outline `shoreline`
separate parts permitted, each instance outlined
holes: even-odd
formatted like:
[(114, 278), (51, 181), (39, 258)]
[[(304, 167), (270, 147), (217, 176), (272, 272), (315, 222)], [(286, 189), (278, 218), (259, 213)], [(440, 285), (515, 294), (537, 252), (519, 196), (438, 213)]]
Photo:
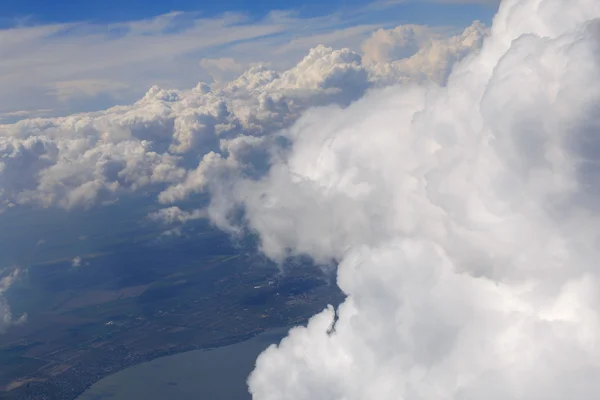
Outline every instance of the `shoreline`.
[[(140, 398), (154, 400), (167, 398), (176, 399), (188, 399), (188, 395), (181, 392), (187, 392), (211, 399), (214, 395), (221, 396), (225, 393), (230, 393), (225, 398), (239, 398), (248, 394), (246, 380), (254, 368), (256, 359), (260, 353), (273, 344), (279, 343), (288, 333), (290, 329), (299, 325), (287, 325), (268, 328), (247, 336), (242, 340), (230, 340), (219, 342), (228, 344), (215, 347), (204, 347), (156, 358), (130, 367), (105, 377), (87, 389), (75, 400), (94, 400), (104, 398), (113, 398), (117, 400)], [(221, 383), (222, 387), (216, 388)], [(233, 396), (230, 392), (236, 392)]]
[[(107, 365), (101, 362), (94, 365), (82, 366), (76, 365), (54, 379), (50, 379), (42, 382), (36, 381), (27, 382), (11, 390), (2, 393), (7, 395), (6, 399), (33, 400), (76, 400), (97, 383), (104, 379), (130, 368), (162, 358), (195, 351), (211, 351), (248, 341), (269, 330), (287, 328), (284, 326), (275, 326), (271, 328), (259, 328), (243, 335), (230, 336), (210, 343), (155, 350), (143, 355), (131, 354), (123, 346), (119, 346), (123, 351), (120, 355), (118, 364), (113, 361)], [(297, 325), (287, 325), (288, 329)]]

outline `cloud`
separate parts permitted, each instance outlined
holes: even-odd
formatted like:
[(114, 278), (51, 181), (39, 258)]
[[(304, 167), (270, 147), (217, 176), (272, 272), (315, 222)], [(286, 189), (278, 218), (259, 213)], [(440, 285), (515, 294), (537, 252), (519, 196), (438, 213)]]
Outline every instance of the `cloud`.
[(243, 206), (247, 225), (260, 235), (263, 251), (276, 261), (295, 254), (309, 255), (319, 262), (339, 261), (338, 284), (348, 297), (337, 310), (330, 307), (314, 317), (306, 327), (294, 328), (279, 346), (272, 346), (260, 356), (248, 384), (255, 400), (332, 398), (339, 399), (595, 399), (600, 392), (598, 339), (600, 335), (598, 255), (598, 117), (600, 62), (600, 5), (597, 1), (505, 0), (480, 51), (459, 63), (444, 86), (411, 84), (372, 91), (348, 107), (332, 106), (308, 110), (297, 122), (281, 133), (287, 145), (271, 153), (271, 167), (265, 177), (220, 185), (215, 202), (228, 201), (231, 206)]
[(416, 3), (421, 2), (430, 3), (453, 4), (470, 4), (479, 5), (498, 6), (501, 0), (381, 0), (374, 2), (373, 7), (378, 7), (385, 8), (400, 4), (411, 3)]
[(419, 51), (424, 44), (442, 36), (439, 28), (433, 28), (428, 26), (414, 25), (402, 25), (392, 29), (379, 29), (371, 35), (371, 37), (363, 42), (362, 47), (364, 55), (363, 60), (367, 63), (386, 63), (391, 61), (410, 57)]
[(76, 268), (81, 266), (82, 264), (82, 258), (79, 256), (75, 256), (77, 257), (74, 257), (71, 264), (72, 264), (72, 267)]
[[(290, 126), (306, 109), (319, 105), (334, 104), (345, 106), (358, 99), (371, 88), (392, 82), (428, 79), (421, 76), (397, 71), (382, 80), (382, 73), (363, 61), (363, 55), (346, 48), (337, 50), (321, 45), (315, 47), (296, 65), (286, 70), (276, 70), (263, 65), (254, 65), (232, 81), (209, 85), (202, 83), (191, 89), (182, 90), (153, 87), (133, 105), (115, 107), (102, 111), (55, 118), (32, 118), (0, 126), (0, 211), (15, 205), (59, 206), (67, 209), (113, 202), (121, 196), (142, 190), (161, 191), (159, 202), (170, 204), (207, 189), (215, 181), (234, 181), (240, 176), (257, 178), (267, 171), (275, 133)], [(449, 51), (447, 59), (443, 57), (427, 61), (428, 66), (438, 63), (444, 71), (460, 57)], [(480, 42), (473, 40), (475, 50)], [(142, 32), (151, 28), (138, 27)]]
[(185, 211), (180, 209), (179, 207), (174, 206), (172, 207), (165, 208), (155, 212), (151, 213), (148, 217), (153, 220), (157, 221), (161, 221), (167, 224), (172, 224), (177, 222), (182, 223), (197, 219), (206, 218), (207, 214), (201, 210)]
[(221, 58), (203, 58), (200, 62), (200, 66), (205, 69), (216, 82), (226, 82), (234, 79), (242, 73), (246, 69), (244, 65), (236, 61), (230, 57), (223, 57)]
[(487, 34), (486, 26), (476, 21), (459, 34), (452, 36), (444, 35), (443, 31), (422, 26), (405, 25), (389, 30), (380, 29), (364, 42), (362, 48), (365, 55), (365, 62), (371, 64), (372, 75), (389, 84), (400, 81), (423, 81), (430, 80), (443, 84), (446, 80), (456, 62), (480, 48), (482, 40)]
[[(131, 139), (131, 131), (117, 123), (110, 133), (101, 131), (102, 118), (94, 119), (84, 116), (57, 120), (27, 120), (14, 126), (8, 126), (0, 138), (0, 203), (7, 207), (13, 204), (39, 204), (44, 206), (57, 205), (67, 208), (78, 206), (86, 207), (96, 203), (111, 200), (120, 192), (133, 191), (151, 184), (171, 181), (183, 176), (184, 171), (174, 165), (175, 157), (168, 154), (159, 154), (150, 150), (151, 142)], [(119, 137), (119, 129), (125, 137)], [(38, 136), (39, 130), (45, 133)], [(118, 137), (107, 138), (112, 134)]]
[(19, 277), (20, 269), (16, 269), (0, 279), (0, 334), (4, 334), (9, 327), (26, 322), (27, 318), (27, 314), (24, 314), (17, 319), (14, 319), (13, 315), (5, 297), (5, 294)]

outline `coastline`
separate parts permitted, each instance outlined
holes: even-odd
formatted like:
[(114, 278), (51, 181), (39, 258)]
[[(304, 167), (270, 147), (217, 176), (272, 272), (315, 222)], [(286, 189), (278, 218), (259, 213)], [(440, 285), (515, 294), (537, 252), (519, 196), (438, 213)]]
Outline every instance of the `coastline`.
[(230, 340), (229, 344), (216, 347), (207, 347), (156, 358), (122, 370), (100, 380), (87, 389), (75, 400), (94, 400), (108, 398), (119, 400), (138, 398), (153, 400), (168, 398), (173, 400), (186, 399), (192, 394), (198, 398), (233, 398), (237, 399), (250, 398), (247, 390), (246, 379), (254, 367), (257, 356), (272, 344), (280, 342), (295, 325), (268, 328), (245, 339), (236, 341)]
[(77, 365), (56, 378), (41, 382), (37, 381), (25, 382), (20, 386), (4, 393), (6, 399), (33, 400), (76, 400), (97, 383), (111, 376), (133, 367), (159, 359), (195, 351), (212, 351), (250, 340), (263, 333), (275, 329), (283, 329), (284, 327), (258, 328), (245, 334), (227, 337), (205, 344), (191, 345), (155, 350), (142, 355), (129, 353), (121, 345), (123, 352), (116, 352), (119, 357), (119, 363), (114, 361), (115, 354), (108, 364), (101, 361), (91, 365), (81, 366)]

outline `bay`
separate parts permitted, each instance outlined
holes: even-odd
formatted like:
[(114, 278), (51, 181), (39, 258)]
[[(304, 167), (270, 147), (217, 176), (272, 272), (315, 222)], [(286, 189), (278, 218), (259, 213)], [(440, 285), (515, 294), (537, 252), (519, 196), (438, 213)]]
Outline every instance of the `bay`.
[(97, 382), (78, 398), (78, 400), (134, 400), (138, 399), (149, 400), (187, 400), (192, 399), (203, 400), (251, 400), (246, 381), (254, 367), (257, 356), (270, 345), (278, 343), (289, 332), (290, 327), (268, 330), (246, 341), (223, 347), (207, 350), (196, 350), (160, 358), (122, 370)]

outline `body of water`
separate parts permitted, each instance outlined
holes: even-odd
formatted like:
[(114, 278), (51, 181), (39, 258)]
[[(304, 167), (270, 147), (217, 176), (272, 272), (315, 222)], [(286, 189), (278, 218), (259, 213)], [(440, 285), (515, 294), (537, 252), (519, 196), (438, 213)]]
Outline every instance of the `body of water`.
[(246, 382), (248, 376), (254, 367), (257, 356), (271, 344), (278, 343), (287, 333), (290, 327), (269, 330), (246, 341), (215, 349), (191, 351), (157, 359), (131, 367), (100, 380), (77, 399), (80, 400), (190, 400), (247, 400), (251, 399)]

